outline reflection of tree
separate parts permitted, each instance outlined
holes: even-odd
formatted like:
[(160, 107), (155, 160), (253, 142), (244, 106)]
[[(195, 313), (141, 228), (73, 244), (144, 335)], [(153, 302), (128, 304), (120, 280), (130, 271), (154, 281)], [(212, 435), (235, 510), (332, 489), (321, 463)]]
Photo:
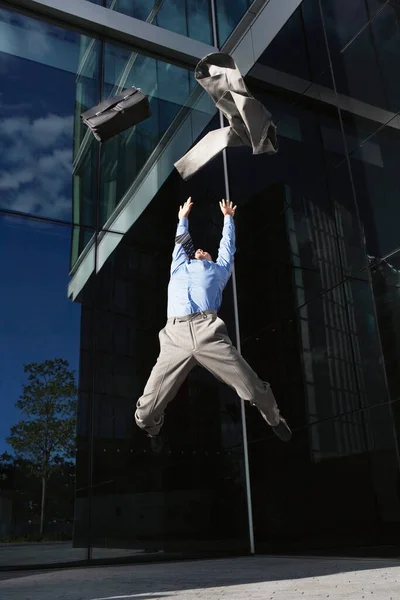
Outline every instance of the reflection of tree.
[[(35, 468), (33, 463), (5, 452), (0, 455), (0, 498), (12, 504), (12, 513), (3, 516), (1, 524), (5, 535), (13, 538), (28, 535), (36, 535), (35, 523), (40, 514), (41, 502), (41, 487), (39, 479), (34, 474)], [(46, 497), (46, 520), (56, 525), (56, 534), (65, 537), (70, 535), (70, 522), (73, 512), (75, 485), (75, 465), (73, 461), (68, 461), (61, 459), (48, 481)], [(61, 522), (63, 524), (61, 533), (58, 526)]]
[(12, 522), (2, 524), (8, 526), (7, 530), (3, 533), (10, 533), (9, 528), (14, 530), (16, 523), (28, 523), (33, 521), (35, 513), (40, 502), (40, 485), (37, 479), (31, 475), (31, 471), (27, 465), (25, 460), (4, 452), (0, 457), (0, 497), (6, 499), (12, 503)]
[(69, 363), (63, 359), (46, 360), (42, 363), (33, 363), (25, 365), (24, 372), (28, 374), (28, 383), (23, 386), (23, 394), (15, 404), (25, 417), (12, 427), (7, 442), (11, 445), (27, 476), (39, 479), (41, 483), (40, 516), (40, 533), (43, 533), (45, 503), (47, 494), (47, 484), (51, 476), (62, 473), (68, 479), (71, 469), (75, 446), (76, 412), (76, 388), (74, 376), (74, 372), (69, 369)]

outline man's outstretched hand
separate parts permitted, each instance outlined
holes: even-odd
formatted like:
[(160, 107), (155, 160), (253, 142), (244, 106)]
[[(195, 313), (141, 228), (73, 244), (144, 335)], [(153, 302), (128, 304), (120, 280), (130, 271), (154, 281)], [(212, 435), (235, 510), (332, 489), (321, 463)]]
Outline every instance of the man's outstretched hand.
[(223, 200), (219, 203), (222, 212), (224, 216), (229, 216), (227, 215), (234, 217), (237, 206), (233, 206), (233, 202), (225, 200)]
[(191, 211), (193, 204), (193, 203), (190, 196), (185, 203), (181, 206), (179, 210), (178, 215), (179, 220), (183, 218), (188, 218), (189, 215)]

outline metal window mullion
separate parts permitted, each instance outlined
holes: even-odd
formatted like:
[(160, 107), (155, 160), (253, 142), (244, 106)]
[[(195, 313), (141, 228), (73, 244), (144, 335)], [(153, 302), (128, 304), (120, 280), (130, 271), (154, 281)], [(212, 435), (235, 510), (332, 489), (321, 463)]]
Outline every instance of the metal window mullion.
[[(92, 314), (92, 359), (91, 363), (92, 369), (92, 380), (91, 399), (89, 415), (88, 440), (89, 451), (88, 464), (89, 481), (88, 482), (88, 542), (87, 553), (88, 561), (91, 562), (93, 558), (92, 533), (93, 487), (94, 447), (95, 400), (96, 382), (96, 366), (97, 362), (96, 357), (97, 344), (96, 315), (98, 293), (94, 293), (92, 297), (92, 302), (91, 306)], [(93, 191), (94, 196), (93, 217), (95, 229), (94, 250), (94, 274), (92, 284), (95, 292), (99, 281), (97, 275), (98, 247), (98, 242), (100, 215), (101, 181), (101, 172), (102, 144), (99, 143), (97, 149), (97, 158), (95, 178), (96, 184)], [(104, 83), (105, 55), (105, 41), (100, 41), (100, 48), (98, 56), (98, 98), (102, 98)]]
[[(247, 503), (248, 526), (250, 553), (255, 554), (254, 526), (253, 515), (251, 485), (247, 430), (246, 417), (244, 400), (240, 398), (241, 410), (241, 416), (245, 478), (245, 484)], [(238, 306), (236, 274), (234, 263), (232, 274), (234, 313), (236, 341), (237, 350), (241, 355), (241, 344), (240, 327)], [(215, 0), (210, 0), (212, 21), (213, 40), (214, 46), (218, 47), (218, 36)], [(223, 166), (226, 200), (230, 199), (229, 177), (226, 148), (222, 153), (223, 159)], [(225, 128), (223, 113), (219, 111), (220, 128)]]
[[(250, 553), (255, 555), (254, 525), (252, 502), (251, 481), (248, 446), (247, 425), (245, 407), (245, 401), (240, 397), (243, 446), (245, 477), (245, 483), (247, 502), (248, 525)], [(237, 289), (235, 262), (233, 265), (232, 277), (235, 327), (236, 341), (237, 350), (241, 355), (241, 340), (239, 314), (238, 306)], [(229, 178), (226, 149), (223, 152), (223, 165), (225, 185), (225, 191), (226, 199), (230, 200)], [(223, 115), (220, 111), (220, 128), (224, 127)]]

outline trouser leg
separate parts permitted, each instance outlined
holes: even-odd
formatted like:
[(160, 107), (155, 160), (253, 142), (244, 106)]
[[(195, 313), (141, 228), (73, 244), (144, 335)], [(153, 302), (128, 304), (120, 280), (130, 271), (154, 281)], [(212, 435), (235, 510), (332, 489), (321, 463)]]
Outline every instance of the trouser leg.
[(256, 405), (264, 418), (270, 425), (275, 426), (280, 422), (280, 413), (274, 395), (270, 386), (261, 380), (232, 344), (227, 332), (224, 322), (215, 315), (209, 315), (206, 319), (193, 322), (196, 345), (194, 356), (198, 362), (218, 378), (223, 381), (235, 390), (239, 397)]
[(196, 363), (193, 357), (193, 349), (191, 340), (187, 338), (187, 328), (168, 323), (159, 335), (160, 341), (160, 354), (147, 382), (143, 394), (137, 402), (135, 416), (136, 424), (151, 435), (157, 435), (163, 425), (164, 413), (168, 404), (175, 396), (190, 371)]

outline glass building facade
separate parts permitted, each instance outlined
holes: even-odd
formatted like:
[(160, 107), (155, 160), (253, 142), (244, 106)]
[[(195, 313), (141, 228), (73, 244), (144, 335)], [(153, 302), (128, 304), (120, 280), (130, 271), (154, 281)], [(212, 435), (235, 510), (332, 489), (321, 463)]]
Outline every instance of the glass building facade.
[[(399, 550), (400, 516), (400, 236), (399, 232), (400, 84), (396, 71), (400, 54), (400, 3), (396, 0), (306, 0), (290, 3), (239, 0), (83, 1), (79, 23), (51, 10), (51, 0), (0, 2), (0, 276), (2, 284), (0, 344), (0, 569), (102, 561), (133, 561), (255, 553), (336, 553)], [(152, 454), (148, 438), (133, 424), (133, 410), (158, 354), (158, 334), (166, 319), (166, 294), (178, 207), (190, 194), (196, 203), (189, 223), (195, 243), (215, 254), (223, 224), (217, 201), (228, 196), (237, 204), (237, 250), (234, 276), (226, 288), (220, 315), (241, 352), (262, 379), (270, 381), (294, 433), (291, 444), (281, 444), (251, 406), (244, 407), (234, 392), (201, 369), (194, 369), (167, 410), (163, 453)], [(278, 128), (279, 153), (253, 156), (248, 148), (230, 149), (185, 183), (172, 166), (196, 141), (221, 124), (215, 106), (193, 79), (195, 61), (217, 48), (233, 53), (253, 95), (269, 109)], [(143, 89), (150, 99), (152, 118), (100, 145), (84, 128), (79, 114), (132, 84)], [(112, 30), (112, 14), (123, 16), (128, 28), (140, 27), (145, 41), (127, 42)], [(99, 24), (99, 31), (85, 24), (85, 13)], [(104, 14), (111, 25), (100, 30)]]

